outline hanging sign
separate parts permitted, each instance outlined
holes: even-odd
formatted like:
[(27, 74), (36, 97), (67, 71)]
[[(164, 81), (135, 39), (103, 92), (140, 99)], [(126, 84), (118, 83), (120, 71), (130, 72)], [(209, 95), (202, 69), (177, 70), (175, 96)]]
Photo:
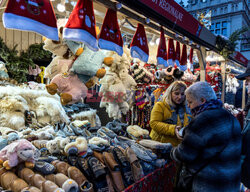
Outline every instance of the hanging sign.
[(173, 0), (139, 0), (139, 1), (147, 6), (152, 9), (159, 14), (163, 16), (167, 19), (171, 21), (184, 29), (194, 35), (199, 37), (202, 29), (203, 27), (196, 19), (183, 8), (177, 3)]

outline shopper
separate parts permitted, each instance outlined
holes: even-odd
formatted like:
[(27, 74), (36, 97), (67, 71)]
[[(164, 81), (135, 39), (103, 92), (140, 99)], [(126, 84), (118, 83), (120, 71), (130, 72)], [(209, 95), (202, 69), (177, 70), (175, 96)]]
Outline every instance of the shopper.
[[(242, 172), (241, 179), (243, 184), (249, 189), (250, 189), (250, 110), (249, 112), (250, 105), (250, 101), (248, 98), (248, 101), (244, 110), (244, 111), (246, 114), (243, 131), (242, 132), (243, 139), (242, 142)], [(246, 84), (248, 92), (248, 96), (250, 96), (250, 63), (247, 67), (246, 72), (236, 77), (237, 79), (242, 80), (246, 80)]]
[[(186, 192), (190, 191), (197, 192), (220, 192), (224, 191), (229, 192), (234, 192), (239, 191), (240, 184), (241, 164), (240, 166), (241, 150), (241, 128), (239, 123), (234, 116), (222, 107), (223, 105), (221, 101), (217, 99), (215, 92), (207, 82), (197, 82), (189, 87), (185, 92), (186, 98), (194, 118), (186, 128), (184, 131), (184, 137), (182, 143), (172, 150), (171, 155), (175, 161), (181, 163), (182, 167), (180, 172), (179, 179), (177, 176), (177, 186), (181, 190)], [(183, 189), (181, 184), (189, 175), (191, 185)]]
[(182, 127), (187, 126), (191, 119), (191, 115), (189, 115), (185, 103), (185, 95), (184, 93), (186, 89), (186, 84), (181, 81), (175, 81), (169, 86), (162, 97), (161, 101), (157, 102), (154, 106), (151, 112), (150, 121), (151, 130), (150, 137), (154, 140), (165, 143), (170, 143), (174, 146), (177, 146), (181, 140), (177, 138), (176, 131)]

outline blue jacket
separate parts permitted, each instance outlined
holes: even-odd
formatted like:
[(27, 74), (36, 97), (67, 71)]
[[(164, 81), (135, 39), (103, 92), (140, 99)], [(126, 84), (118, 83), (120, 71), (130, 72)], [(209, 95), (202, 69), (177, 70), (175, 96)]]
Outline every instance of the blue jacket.
[(249, 109), (247, 116), (245, 120), (244, 128), (242, 132), (243, 137), (242, 150), (242, 154), (244, 157), (244, 161), (242, 165), (242, 182), (246, 187), (250, 189), (250, 111)]
[(217, 158), (213, 158), (213, 160), (196, 175), (193, 182), (192, 191), (195, 192), (235, 192), (239, 191), (240, 183), (241, 166), (240, 162), (241, 154), (241, 128), (239, 123), (236, 118), (223, 108), (216, 109), (209, 109), (202, 112), (194, 118), (185, 130), (185, 134), (182, 143), (172, 151), (172, 155), (175, 160), (185, 163), (188, 168), (192, 172), (194, 172), (204, 165), (204, 164), (218, 152), (219, 152), (226, 146)]

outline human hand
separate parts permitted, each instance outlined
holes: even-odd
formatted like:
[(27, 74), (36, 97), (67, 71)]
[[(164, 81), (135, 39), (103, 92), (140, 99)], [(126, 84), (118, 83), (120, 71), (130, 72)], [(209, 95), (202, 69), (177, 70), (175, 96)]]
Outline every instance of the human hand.
[(182, 140), (183, 138), (180, 136), (179, 131), (182, 127), (180, 126), (176, 126), (175, 129), (175, 133), (178, 139)]

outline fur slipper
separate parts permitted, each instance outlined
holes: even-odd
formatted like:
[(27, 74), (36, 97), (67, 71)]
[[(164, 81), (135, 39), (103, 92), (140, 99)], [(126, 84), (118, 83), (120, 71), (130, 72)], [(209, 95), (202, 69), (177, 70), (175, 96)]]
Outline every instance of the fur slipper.
[(88, 142), (90, 143), (88, 144), (100, 145), (100, 144), (108, 146), (109, 144), (110, 143), (106, 140), (102, 138), (98, 137), (95, 137), (91, 138)]

